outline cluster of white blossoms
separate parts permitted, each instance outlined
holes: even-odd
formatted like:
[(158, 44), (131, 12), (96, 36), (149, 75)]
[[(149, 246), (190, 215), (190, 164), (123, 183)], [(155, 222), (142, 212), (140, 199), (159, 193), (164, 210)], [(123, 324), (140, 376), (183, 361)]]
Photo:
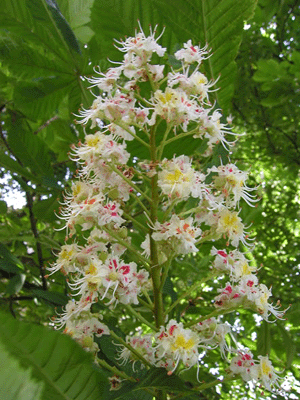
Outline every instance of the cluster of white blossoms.
[[(104, 317), (93, 312), (93, 305), (100, 304), (108, 310), (132, 312), (139, 325), (138, 334), (129, 334), (119, 342), (119, 364), (163, 367), (171, 374), (183, 368), (199, 367), (200, 352), (219, 348), (224, 360), (233, 351), (227, 339), (231, 334), (231, 326), (219, 319), (222, 314), (242, 306), (251, 308), (268, 320), (270, 313), (279, 318), (284, 314), (268, 302), (271, 292), (265, 285), (259, 284), (255, 268), (238, 248), (241, 244), (251, 251), (252, 241), (240, 217), (240, 203), (245, 202), (252, 207), (257, 200), (251, 193), (256, 189), (246, 186), (247, 174), (231, 163), (199, 170), (194, 167), (200, 163), (184, 154), (184, 150), (167, 158), (174, 142), (184, 137), (206, 146), (204, 157), (211, 155), (215, 145), (220, 144), (227, 148), (233, 143), (225, 137), (233, 134), (221, 120), (220, 110), (214, 110), (209, 100), (210, 89), (215, 83), (208, 80), (201, 71), (202, 61), (209, 56), (207, 49), (194, 46), (189, 40), (174, 56), (181, 65), (177, 70), (169, 66), (151, 63), (165, 56), (166, 49), (159, 45), (154, 30), (147, 38), (142, 31), (124, 41), (117, 41), (117, 48), (125, 54), (122, 62), (93, 78), (87, 78), (91, 85), (91, 90), (98, 93), (90, 109), (80, 111), (80, 123), (90, 130), (82, 141), (72, 147), (71, 157), (79, 166), (77, 179), (66, 194), (60, 213), (67, 231), (66, 243), (57, 256), (57, 261), (49, 269), (51, 273), (60, 271), (65, 274), (73, 297), (66, 306), (65, 312), (56, 318), (56, 325), (73, 337), (86, 349), (97, 353), (99, 349), (93, 338), (111, 334), (117, 340), (112, 328), (106, 327)], [(227, 283), (215, 298), (215, 315), (188, 320), (177, 321), (163, 311), (163, 287), (174, 257), (198, 253), (200, 244), (211, 240), (216, 247), (219, 239), (224, 250), (219, 250), (214, 246), (211, 252), (214, 258), (212, 271), (226, 276)], [(230, 369), (233, 374), (240, 374), (244, 380), (259, 380), (268, 388), (277, 383), (277, 377), (267, 357), (260, 357), (260, 361), (253, 361), (252, 354), (239, 352), (231, 361)], [(146, 334), (141, 333), (140, 324), (148, 325)], [(153, 325), (148, 314), (142, 315), (145, 309), (154, 317)], [(120, 379), (113, 376), (112, 381), (119, 387)], [(193, 289), (200, 291), (196, 284)], [(136, 146), (130, 147), (133, 140)]]
[(230, 274), (230, 282), (227, 282), (225, 288), (217, 290), (221, 293), (215, 298), (215, 306), (218, 307), (230, 308), (231, 307), (235, 308), (242, 304), (247, 308), (251, 308), (258, 313), (268, 322), (271, 314), (280, 319), (283, 317), (285, 311), (279, 310), (280, 304), (274, 306), (267, 301), (271, 295), (271, 290), (267, 288), (265, 284), (259, 284), (257, 276), (254, 274), (257, 270), (255, 266), (249, 264), (250, 262), (243, 253), (236, 249), (227, 253), (226, 249), (218, 250), (213, 247), (211, 253), (215, 258), (213, 266), (216, 270), (227, 272)]
[(236, 356), (231, 359), (230, 370), (235, 374), (239, 374), (244, 381), (260, 381), (268, 390), (272, 390), (272, 386), (278, 386), (279, 376), (275, 372), (273, 367), (268, 357), (269, 356), (258, 356), (258, 360), (253, 360), (253, 354), (248, 350), (246, 349), (242, 351), (238, 351)]

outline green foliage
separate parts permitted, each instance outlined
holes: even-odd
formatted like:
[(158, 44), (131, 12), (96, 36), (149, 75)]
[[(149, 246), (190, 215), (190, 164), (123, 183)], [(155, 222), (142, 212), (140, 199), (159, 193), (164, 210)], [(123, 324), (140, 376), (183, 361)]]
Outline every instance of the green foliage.
[(0, 382), (0, 395), (2, 399), (11, 400), (9, 399), (20, 400), (30, 400), (34, 398), (36, 400), (42, 400), (41, 396), (43, 389), (43, 382), (38, 382), (32, 379), (30, 369), (26, 369), (21, 368), (19, 364), (15, 358), (11, 357), (9, 353), (5, 348), (5, 347), (0, 340), (0, 365), (2, 365), (1, 371)]
[[(167, 27), (161, 43), (171, 52), (189, 39), (204, 46), (207, 42), (214, 55), (204, 63), (205, 73), (212, 79), (220, 78), (215, 86), (221, 88), (211, 96), (223, 110), (232, 113), (239, 132), (247, 131), (231, 158), (239, 164), (252, 166), (252, 185), (263, 182), (259, 189), (262, 200), (257, 209), (244, 208), (243, 212), (253, 226), (259, 241), (254, 253), (258, 264), (265, 264), (260, 271), (261, 279), (269, 286), (273, 285), (273, 293), (280, 298), (284, 308), (292, 304), (285, 321), (269, 326), (265, 323), (256, 328), (248, 312), (239, 316), (246, 330), (258, 335), (258, 353), (275, 355), (278, 369), (289, 368), (299, 380), (299, 367), (295, 361), (299, 345), (299, 247), (299, 126), (300, 32), (298, 20), (300, 6), (294, 1), (258, 0), (249, 0), (177, 1), (137, 0), (58, 0), (3, 0), (0, 18), (0, 102), (1, 116), (0, 163), (2, 171), (9, 172), (11, 180), (26, 197), (26, 206), (21, 210), (14, 210), (0, 200), (0, 248), (1, 306), (15, 314), (17, 318), (42, 323), (48, 322), (55, 306), (64, 306), (68, 300), (64, 277), (45, 279), (47, 265), (51, 263), (64, 238), (64, 234), (54, 212), (59, 213), (61, 188), (68, 186), (68, 178), (74, 174), (74, 166), (68, 161), (67, 154), (72, 143), (76, 143), (82, 136), (81, 129), (72, 122), (81, 105), (88, 107), (92, 100), (83, 77), (91, 75), (93, 66), (100, 65), (104, 70), (108, 65), (107, 58), (118, 61), (119, 54), (111, 45), (114, 38), (119, 39), (133, 34), (139, 20), (143, 29), (148, 33), (148, 26), (159, 24), (158, 32)], [(66, 358), (56, 369), (48, 360), (53, 372), (66, 373), (64, 391), (76, 372), (65, 372), (64, 363), (79, 361), (83, 381), (78, 381), (79, 391), (89, 379), (88, 370), (96, 383), (99, 375), (90, 369), (90, 359), (69, 339), (32, 325), (27, 325), (1, 317), (3, 324), (0, 335), (8, 344), (2, 356), (10, 371), (16, 370), (13, 396), (17, 399), (30, 389), (38, 400), (41, 387), (31, 375), (42, 381), (42, 347), (30, 348), (30, 344), (44, 337), (42, 346), (49, 352), (52, 346)], [(138, 384), (129, 384), (120, 392), (109, 392), (110, 398), (149, 399), (154, 386), (170, 389), (182, 387), (181, 379), (159, 375), (160, 370), (154, 370)], [(164, 288), (166, 302), (170, 304), (175, 301), (185, 278), (178, 259)], [(181, 304), (182, 312), (197, 315), (211, 302), (208, 288), (203, 300), (193, 291), (189, 304)], [(188, 137), (184, 142), (169, 144), (164, 156), (195, 153), (199, 145)], [(206, 248), (189, 262), (191, 279), (204, 273), (209, 262)], [(142, 158), (148, 156), (134, 140), (128, 147)], [(56, 386), (54, 374), (44, 388)], [(96, 387), (92, 398), (104, 398)], [(13, 336), (14, 331), (23, 332), (24, 338)], [(207, 363), (208, 367), (215, 367), (213, 356)], [(224, 161), (227, 156), (220, 146), (220, 155)], [(22, 376), (29, 386), (21, 388)], [(244, 20), (251, 26), (243, 31)], [(30, 361), (31, 350), (37, 360)], [(226, 393), (224, 384), (223, 398), (229, 398)], [(250, 346), (245, 334), (244, 344)], [(22, 360), (21, 366), (14, 359)], [(128, 328), (133, 324), (129, 319)]]
[[(6, 352), (19, 361), (23, 369), (30, 368), (32, 376), (38, 383), (35, 389), (37, 393), (41, 393), (41, 386), (45, 387), (40, 398), (44, 400), (56, 399), (59, 400), (86, 400), (87, 398), (91, 400), (99, 400), (107, 383), (105, 375), (93, 367), (91, 356), (87, 353), (76, 343), (70, 338), (58, 332), (50, 331), (47, 327), (38, 326), (15, 320), (10, 316), (1, 312), (0, 316), (1, 326), (0, 339), (5, 345)], [(12, 376), (20, 382), (20, 372), (17, 370), (12, 372)]]

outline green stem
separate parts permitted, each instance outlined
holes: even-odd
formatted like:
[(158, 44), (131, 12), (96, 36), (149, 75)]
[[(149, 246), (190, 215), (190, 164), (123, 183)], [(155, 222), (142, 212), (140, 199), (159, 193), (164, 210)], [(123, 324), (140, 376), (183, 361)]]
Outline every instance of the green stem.
[(148, 233), (148, 231), (147, 227), (142, 224), (128, 214), (124, 212), (123, 211), (123, 215), (126, 219), (131, 221), (139, 227), (144, 231)]
[[(161, 86), (161, 84), (162, 84), (166, 81), (168, 80), (168, 76), (165, 76), (164, 78), (159, 81), (159, 86)], [(174, 69), (174, 73), (175, 73), (179, 72), (183, 70), (183, 67), (181, 67), (179, 68), (175, 70)]]
[(197, 212), (199, 212), (201, 208), (198, 206), (194, 208), (189, 209), (191, 210), (182, 211), (182, 212), (178, 214), (179, 217), (183, 217), (183, 216)]
[(145, 296), (146, 297), (148, 302), (147, 302), (139, 297), (139, 302), (150, 310), (153, 311), (153, 304), (146, 290), (142, 290), (142, 292)]
[[(150, 271), (153, 284), (154, 306), (155, 325), (159, 329), (164, 322), (164, 314), (163, 299), (161, 287), (161, 266), (159, 265), (157, 243), (153, 240), (152, 235), (153, 231), (153, 227), (158, 218), (157, 217), (159, 201), (158, 183), (158, 176), (156, 173), (151, 179), (151, 191), (152, 197), (150, 215), (151, 220), (150, 233), (149, 231), (150, 239), (150, 255), (151, 263), (152, 267)], [(155, 137), (155, 127), (152, 127), (150, 134), (150, 147), (151, 161), (154, 166), (157, 162), (157, 153)]]
[(117, 240), (117, 242), (128, 249), (132, 254), (132, 256), (137, 258), (142, 262), (144, 267), (149, 271), (149, 260), (144, 257), (139, 253), (138, 249), (134, 248), (133, 246), (122, 239), (116, 234), (106, 227), (105, 226), (101, 226), (101, 230), (102, 229), (106, 232), (112, 237)]
[(158, 160), (161, 160), (164, 148), (167, 142), (167, 138), (170, 131), (173, 126), (171, 123), (167, 128), (165, 132), (162, 140), (158, 148)]
[(220, 315), (224, 315), (232, 312), (238, 310), (239, 307), (233, 307), (228, 309), (220, 308), (215, 310), (209, 314), (205, 316), (202, 316), (196, 320), (189, 323), (185, 324), (185, 328), (188, 328), (206, 320)]
[(144, 358), (141, 353), (140, 353), (135, 349), (128, 343), (112, 331), (110, 331), (110, 335), (120, 343), (131, 351), (145, 366), (152, 367), (151, 363)]
[(148, 65), (145, 65), (145, 69), (147, 73), (148, 78), (152, 89), (154, 93), (157, 90), (158, 86), (158, 84), (153, 81), (152, 76), (152, 75), (149, 70), (147, 66)]
[(149, 105), (150, 107), (154, 105), (148, 101), (141, 96), (137, 93), (135, 91), (134, 97), (142, 103), (144, 103), (148, 109)]
[(175, 136), (166, 141), (165, 144), (166, 145), (184, 137), (189, 136), (193, 134), (197, 131), (197, 128), (191, 131), (182, 133)]
[(143, 317), (142, 315), (135, 310), (129, 305), (125, 305), (125, 306), (129, 312), (133, 315), (139, 320), (146, 325), (152, 329), (152, 330), (157, 331), (157, 328)]
[(145, 147), (149, 148), (150, 147), (148, 143), (147, 143), (142, 139), (131, 131), (126, 124), (121, 122), (122, 121), (115, 121), (114, 123), (119, 126), (127, 132), (134, 138), (138, 141)]
[(191, 293), (198, 288), (199, 288), (200, 285), (208, 280), (209, 280), (216, 277), (216, 273), (213, 273), (204, 278), (203, 278), (199, 281), (198, 281), (193, 285), (184, 293), (169, 307), (165, 314), (167, 315), (183, 300)]
[(146, 207), (142, 202), (139, 197), (135, 193), (131, 192), (130, 195), (130, 196), (134, 197), (135, 201), (139, 204), (144, 211), (146, 215), (150, 218), (149, 211)]
[(138, 381), (134, 378), (129, 376), (124, 372), (119, 370), (118, 368), (107, 363), (105, 360), (97, 358), (97, 363), (113, 373), (114, 374), (120, 377), (130, 381), (134, 382)]
[(161, 281), (160, 290), (163, 291), (163, 288), (165, 284), (166, 279), (168, 276), (169, 269), (171, 265), (171, 263), (173, 259), (173, 255), (170, 255), (168, 258), (167, 264), (165, 266), (163, 270), (162, 277), (161, 276)]
[[(173, 200), (172, 202), (163, 215), (162, 220), (165, 221), (170, 213), (173, 209), (175, 205), (178, 201), (178, 199)], [(178, 216), (181, 216), (181, 214), (178, 214)]]
[(236, 380), (235, 379), (232, 374), (227, 375), (223, 380), (217, 379), (209, 383), (205, 383), (198, 387), (193, 389), (194, 391), (201, 392), (203, 390), (207, 389), (211, 387), (213, 387), (224, 382), (232, 380)]
[(79, 75), (77, 80), (79, 84), (81, 91), (87, 105), (91, 102), (89, 100), (86, 93), (87, 91), (84, 87), (82, 83), (82, 81)]
[(143, 191), (137, 186), (120, 171), (111, 163), (107, 163), (108, 166), (116, 173), (126, 182), (134, 189), (139, 193), (141, 194), (141, 196), (145, 197), (148, 201), (150, 204), (152, 201), (152, 200), (147, 194), (143, 193)]

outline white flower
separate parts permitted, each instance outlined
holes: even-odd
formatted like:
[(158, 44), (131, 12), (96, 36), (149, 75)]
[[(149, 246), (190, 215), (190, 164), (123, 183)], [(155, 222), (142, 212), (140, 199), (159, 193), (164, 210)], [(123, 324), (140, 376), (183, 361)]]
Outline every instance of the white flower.
[(253, 358), (253, 354), (249, 351), (244, 350), (246, 351), (238, 351), (238, 355), (232, 358), (231, 363), (229, 369), (235, 374), (240, 374), (243, 380), (247, 382), (248, 381), (255, 379), (257, 379), (258, 374), (257, 371), (257, 367)]
[(105, 92), (109, 92), (114, 88), (116, 87), (117, 80), (118, 80), (122, 72), (123, 68), (121, 65), (120, 67), (110, 68), (109, 68), (105, 74), (100, 72), (94, 71), (101, 77), (85, 78), (89, 81), (88, 82), (92, 84), (91, 87), (97, 86), (99, 89)]
[(172, 87), (177, 85), (189, 95), (195, 96), (201, 103), (206, 99), (208, 99), (209, 88), (216, 83), (208, 82), (208, 81), (205, 75), (199, 72), (196, 68), (189, 77), (189, 69), (185, 70), (181, 73), (176, 72), (176, 73), (172, 72), (168, 74), (168, 86)]
[(272, 390), (272, 386), (279, 386), (278, 380), (281, 378), (275, 373), (275, 372), (271, 362), (268, 357), (269, 356), (258, 356), (258, 357), (260, 361), (258, 367), (258, 378), (268, 390)]
[(247, 180), (248, 174), (247, 172), (241, 171), (233, 164), (228, 164), (226, 165), (222, 165), (218, 167), (211, 167), (208, 171), (212, 172), (216, 172), (219, 174), (213, 177), (214, 183), (215, 188), (221, 192), (225, 199), (226, 204), (231, 207), (235, 207), (239, 202), (242, 197), (250, 206), (253, 206), (253, 202), (258, 201), (249, 193), (257, 188), (250, 188), (245, 185), (245, 181)]
[[(130, 344), (135, 350), (149, 362), (153, 365), (155, 365), (155, 357), (154, 353), (155, 349), (152, 345), (153, 340), (151, 335), (137, 335), (133, 336), (126, 336), (126, 343)], [(140, 361), (140, 359), (126, 347), (122, 345), (122, 350), (121, 350), (118, 358), (121, 360), (121, 365), (125, 365), (128, 361), (132, 362), (132, 366), (134, 371), (135, 362)], [(141, 362), (141, 368), (144, 368), (144, 364)]]
[(231, 332), (231, 328), (227, 323), (222, 324), (217, 322), (215, 317), (200, 322), (194, 326), (194, 330), (198, 332), (201, 342), (208, 346), (212, 348), (219, 347), (222, 355), (225, 359), (225, 351), (229, 351), (228, 345), (226, 341), (226, 335)]
[(80, 252), (82, 248), (75, 243), (71, 243), (73, 244), (67, 245), (67, 244), (62, 246), (56, 262), (49, 267), (47, 268), (51, 273), (52, 274), (60, 270), (62, 273), (66, 275), (73, 272), (76, 272), (76, 268), (78, 263), (78, 261), (77, 257)]
[(162, 359), (165, 357), (173, 360), (173, 366), (172, 373), (176, 368), (181, 360), (186, 367), (191, 367), (197, 363), (199, 354), (198, 351), (198, 347), (200, 340), (196, 332), (195, 332), (190, 329), (184, 329), (183, 324), (179, 323), (175, 320), (170, 320), (166, 327), (161, 327), (159, 332), (155, 335), (157, 343), (157, 357)]
[(166, 241), (171, 247), (176, 254), (185, 254), (198, 251), (198, 249), (195, 245), (196, 240), (202, 233), (201, 229), (193, 226), (193, 218), (181, 219), (176, 215), (174, 214), (169, 221), (162, 224), (156, 222), (154, 226), (154, 231), (152, 234), (152, 238), (156, 241)]
[(157, 24), (152, 32), (151, 26), (150, 29), (150, 36), (146, 37), (139, 24), (140, 30), (139, 34), (136, 32), (135, 36), (127, 38), (125, 41), (120, 41), (114, 40), (122, 47), (117, 47), (119, 50), (128, 54), (135, 54), (140, 60), (141, 66), (149, 61), (150, 61), (152, 54), (155, 53), (160, 57), (162, 57), (167, 49), (162, 47), (156, 42), (159, 40), (163, 33), (155, 39), (155, 35), (157, 26)]
[(174, 89), (167, 87), (164, 92), (160, 90), (155, 91), (152, 101), (154, 105), (154, 113), (151, 119), (152, 123), (154, 123), (154, 116), (159, 115), (169, 123), (176, 126), (181, 124), (183, 129), (185, 132), (190, 121), (196, 121), (199, 116), (199, 107), (198, 103), (194, 100), (189, 98), (183, 90), (179, 89)]
[(246, 234), (244, 230), (244, 225), (241, 219), (238, 215), (238, 212), (233, 211), (233, 212), (224, 207), (218, 214), (218, 223), (217, 227), (216, 232), (220, 234), (225, 234), (231, 242), (232, 245), (236, 247), (238, 246), (239, 242), (242, 242), (245, 246), (249, 245), (246, 240)]
[(208, 54), (207, 50), (207, 46), (206, 46), (202, 49), (197, 46), (193, 46), (191, 40), (188, 40), (188, 42), (184, 44), (184, 48), (180, 50), (179, 50), (174, 54), (176, 59), (185, 61), (183, 63), (190, 64), (197, 62), (199, 65), (204, 59), (209, 58), (205, 56)]
[(122, 164), (126, 164), (130, 156), (128, 152), (125, 149), (127, 144), (123, 143), (118, 143), (115, 139), (113, 135), (107, 135), (101, 132), (97, 132), (93, 134), (86, 135), (85, 139), (85, 143), (73, 148), (73, 153), (72, 160), (82, 162), (89, 164), (90, 166), (89, 170), (92, 170), (101, 160), (106, 161), (112, 161), (117, 162)]
[(213, 267), (219, 270), (229, 271), (231, 277), (233, 281), (239, 281), (243, 276), (248, 275), (256, 271), (256, 266), (250, 266), (249, 262), (243, 253), (236, 249), (227, 253), (227, 250), (217, 250), (214, 246), (211, 251), (211, 255), (215, 255), (215, 259), (213, 265)]
[(123, 209), (122, 211), (121, 206), (118, 202), (114, 201), (109, 201), (105, 204), (99, 205), (99, 206), (96, 212), (97, 212), (98, 216), (97, 221), (99, 225), (100, 226), (107, 225), (111, 223), (113, 223), (115, 227), (120, 226), (126, 221), (120, 216), (123, 214)]
[(199, 128), (198, 132), (194, 134), (194, 138), (204, 138), (208, 139), (208, 145), (210, 149), (212, 146), (221, 142), (224, 148), (228, 150), (228, 147), (234, 143), (229, 142), (224, 138), (227, 133), (234, 134), (230, 130), (225, 124), (221, 123), (220, 119), (223, 115), (217, 110), (213, 111), (213, 115), (209, 115), (210, 110), (202, 109), (199, 115)]
[(161, 164), (161, 171), (158, 172), (158, 184), (162, 190), (162, 192), (171, 198), (186, 199), (192, 194), (193, 197), (201, 197), (204, 189), (204, 185), (203, 182), (206, 176), (197, 172), (192, 168), (191, 162), (187, 156), (181, 155), (183, 156), (175, 157), (171, 160), (164, 159)]
[(218, 289), (218, 292), (220, 292), (220, 295), (216, 296), (215, 299), (215, 304), (214, 302), (215, 307), (232, 308), (230, 307), (238, 306), (242, 302), (244, 295), (245, 294), (240, 292), (239, 287), (231, 285), (228, 281), (224, 289)]
[(101, 289), (102, 299), (106, 298), (110, 299), (109, 304), (115, 302), (119, 302), (123, 304), (138, 304), (138, 299), (137, 297), (141, 292), (142, 287), (148, 283), (149, 273), (143, 269), (137, 271), (137, 266), (134, 262), (126, 263), (116, 255), (109, 255), (105, 263), (106, 269), (105, 279), (103, 281), (103, 289)]

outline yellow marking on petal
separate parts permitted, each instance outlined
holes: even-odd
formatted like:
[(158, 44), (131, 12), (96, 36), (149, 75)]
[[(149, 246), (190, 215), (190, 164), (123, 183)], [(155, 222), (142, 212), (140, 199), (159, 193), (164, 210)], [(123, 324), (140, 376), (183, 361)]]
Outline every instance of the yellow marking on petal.
[(173, 93), (169, 93), (171, 92), (163, 94), (162, 93), (159, 97), (159, 100), (164, 104), (165, 104), (169, 103), (172, 99), (173, 97)]
[(245, 262), (242, 266), (242, 271), (243, 275), (247, 275), (251, 273), (252, 272), (248, 264), (248, 263)]
[(228, 213), (223, 217), (223, 221), (224, 225), (228, 226), (229, 227), (233, 227), (231, 228), (237, 229), (239, 220), (236, 214)]
[(76, 183), (72, 188), (72, 192), (74, 197), (78, 196), (82, 189), (82, 185), (80, 183)]
[(116, 272), (111, 272), (108, 276), (109, 280), (113, 281), (117, 281), (118, 279), (118, 273)]
[(235, 187), (237, 185), (238, 181), (234, 175), (229, 175), (226, 177), (226, 181), (233, 187)]
[(90, 137), (86, 138), (86, 142), (87, 146), (92, 147), (96, 147), (100, 141), (100, 138), (96, 136), (92, 137)]
[(74, 251), (73, 250), (69, 250), (69, 251), (65, 249), (63, 249), (60, 254), (60, 258), (65, 259), (63, 260), (68, 260), (74, 253)]
[(187, 340), (185, 339), (183, 335), (178, 335), (176, 339), (174, 344), (172, 345), (172, 349), (175, 350), (179, 349), (181, 348), (185, 350), (189, 350), (194, 347), (195, 343), (191, 338)]
[(262, 371), (264, 375), (268, 375), (272, 372), (272, 368), (270, 366), (269, 362), (264, 360), (263, 359), (261, 366)]
[[(175, 173), (170, 173), (166, 175), (166, 180), (171, 181), (169, 182), (175, 183), (179, 181), (180, 179), (185, 181), (189, 181), (188, 177), (185, 177), (184, 176), (184, 174), (178, 169), (177, 169), (173, 172)], [(183, 180), (183, 177), (185, 178)]]
[(97, 273), (97, 270), (94, 264), (91, 263), (88, 270), (86, 270), (85, 274), (89, 274), (94, 275)]

